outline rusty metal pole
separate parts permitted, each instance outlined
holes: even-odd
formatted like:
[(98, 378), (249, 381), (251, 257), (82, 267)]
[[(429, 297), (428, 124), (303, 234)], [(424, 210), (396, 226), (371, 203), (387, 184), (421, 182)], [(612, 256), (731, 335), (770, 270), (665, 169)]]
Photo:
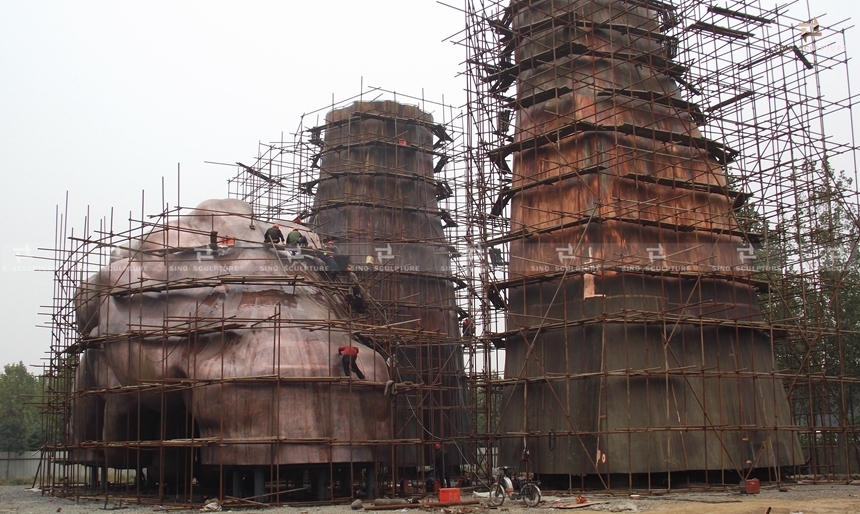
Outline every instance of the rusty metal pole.
[[(402, 394), (407, 400), (397, 402), (397, 425), (403, 439), (423, 439), (443, 434), (460, 433), (466, 422), (461, 408), (446, 416), (447, 408), (462, 407), (456, 377), (463, 374), (462, 351), (450, 341), (459, 337), (453, 278), (443, 224), (444, 213), (437, 207), (433, 161), (442, 162), (434, 143), (447, 137), (442, 126), (434, 122), (432, 116), (413, 106), (387, 102), (359, 102), (327, 113), (323, 139), (319, 141), (319, 180), (311, 220), (318, 233), (335, 240), (341, 268), (349, 264), (360, 278), (369, 296), (368, 314), (380, 325), (399, 323), (415, 332), (408, 341), (387, 341), (387, 346), (397, 349), (392, 365), (400, 372), (395, 382), (410, 381), (419, 385), (419, 390), (431, 388), (434, 398), (441, 398), (438, 407), (407, 391)], [(399, 466), (415, 466), (421, 463), (421, 446), (398, 447)], [(435, 386), (433, 381), (441, 372), (443, 380)], [(390, 307), (377, 309), (376, 304)]]
[[(527, 411), (527, 415), (508, 415), (502, 419), (502, 432), (576, 431), (589, 434), (553, 453), (541, 442), (532, 454), (544, 474), (627, 474), (709, 469), (708, 455), (726, 455), (731, 469), (742, 471), (745, 446), (737, 427), (752, 422), (759, 442), (769, 439), (788, 448), (798, 441), (770, 427), (792, 424), (782, 396), (769, 393), (783, 384), (760, 375), (772, 372), (769, 339), (739, 321), (764, 324), (747, 271), (714, 272), (712, 267), (735, 270), (742, 262), (737, 250), (745, 244), (732, 209), (745, 197), (729, 189), (724, 168), (737, 153), (718, 141), (706, 140), (697, 127), (699, 108), (682, 100), (679, 89), (685, 69), (675, 62), (660, 23), (674, 15), (672, 5), (610, 0), (587, 2), (547, 0), (509, 3), (511, 43), (500, 52), (497, 70), (485, 78), (499, 95), (514, 83), (516, 130), (513, 141), (491, 152), (491, 158), (504, 170), (506, 158), (513, 157), (510, 193), (510, 235), (490, 244), (510, 243), (510, 279), (504, 284), (508, 297), (508, 328), (520, 334), (507, 340), (505, 377), (523, 381), (508, 388), (509, 412)], [(705, 379), (705, 368), (716, 365), (722, 370), (753, 370), (766, 394), (758, 395), (744, 378), (724, 376)], [(555, 390), (560, 382), (530, 382), (525, 379), (560, 373), (590, 375), (572, 383), (569, 400)], [(520, 450), (514, 437), (501, 443), (501, 463), (513, 464)], [(664, 368), (662, 384), (639, 373), (657, 365)], [(627, 369), (636, 379), (629, 389), (636, 401), (627, 403), (627, 378), (614, 371)], [(564, 364), (552, 356), (564, 354), (568, 346), (578, 358)], [(741, 391), (735, 399), (722, 398), (723, 389), (734, 387)], [(725, 423), (714, 408), (722, 401), (731, 422)], [(559, 455), (574, 455), (572, 464)], [(797, 463), (786, 457), (779, 465)], [(682, 318), (700, 318), (699, 324)]]

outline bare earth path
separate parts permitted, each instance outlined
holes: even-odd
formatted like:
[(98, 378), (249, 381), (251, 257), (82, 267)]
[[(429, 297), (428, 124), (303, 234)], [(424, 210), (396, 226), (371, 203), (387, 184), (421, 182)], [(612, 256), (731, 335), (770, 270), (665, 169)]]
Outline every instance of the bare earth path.
[[(860, 513), (860, 485), (792, 485), (787, 492), (780, 492), (776, 489), (765, 489), (758, 495), (742, 495), (732, 492), (688, 493), (681, 492), (633, 499), (621, 495), (587, 494), (588, 501), (599, 503), (584, 508), (570, 509), (570, 514), (582, 512), (643, 512), (712, 514), (766, 514), (770, 508), (770, 514), (833, 514)], [(105, 501), (81, 500), (78, 504), (73, 500), (47, 496), (23, 486), (1, 486), (0, 491), (0, 514), (49, 514), (53, 513), (74, 514), (102, 511), (105, 507)], [(529, 509), (516, 502), (507, 501), (499, 509), (490, 509), (482, 505), (453, 507), (443, 510), (438, 508), (408, 509), (416, 514), (426, 511), (441, 512), (445, 514), (560, 514), (575, 504), (574, 497), (545, 495), (544, 500), (537, 508)], [(348, 514), (353, 512), (348, 504), (331, 506), (266, 508), (261, 510), (269, 512), (295, 514)], [(162, 506), (128, 504), (110, 500), (106, 510), (117, 510), (124, 513), (162, 512), (183, 512)], [(254, 510), (232, 508), (233, 512)], [(397, 514), (403, 510), (386, 511)]]

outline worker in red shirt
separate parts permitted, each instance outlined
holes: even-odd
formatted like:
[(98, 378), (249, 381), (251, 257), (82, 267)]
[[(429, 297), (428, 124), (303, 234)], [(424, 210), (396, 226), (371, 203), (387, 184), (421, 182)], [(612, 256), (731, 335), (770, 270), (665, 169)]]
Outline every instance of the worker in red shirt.
[(358, 347), (350, 345), (351, 346), (342, 346), (338, 348), (338, 354), (342, 356), (342, 361), (344, 372), (346, 376), (350, 376), (350, 368), (354, 371), (359, 379), (365, 379), (365, 377), (357, 365), (356, 360), (359, 351)]
[(474, 325), (469, 317), (465, 317), (462, 322), (462, 332), (464, 337), (471, 337), (475, 335), (475, 330)]

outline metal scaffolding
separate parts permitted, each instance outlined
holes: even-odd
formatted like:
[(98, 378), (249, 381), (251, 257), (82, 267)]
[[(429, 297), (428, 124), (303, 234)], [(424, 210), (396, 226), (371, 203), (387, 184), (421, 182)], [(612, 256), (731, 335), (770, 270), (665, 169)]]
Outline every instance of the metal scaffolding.
[[(305, 115), (290, 140), (260, 144), (256, 159), (236, 164), (227, 199), (165, 208), (156, 214), (86, 220), (80, 231), (58, 210), (50, 356), (46, 364), (45, 447), (40, 486), (53, 495), (199, 505), (205, 496), (238, 506), (342, 501), (361, 495), (416, 495), (440, 469), (435, 444), (442, 444), (441, 466), (462, 485), (486, 487), (496, 466), (537, 474), (546, 488), (654, 491), (696, 487), (721, 488), (753, 476), (779, 483), (792, 477), (839, 481), (860, 470), (858, 350), (858, 176), (843, 22), (827, 26), (789, 16), (789, 5), (766, 8), (755, 2), (656, 1), (466, 0), (464, 29), (450, 39), (465, 48), (468, 103), (461, 109), (376, 88)], [(273, 223), (308, 240), (281, 246), (262, 242)], [(357, 346), (360, 378), (338, 349)]]
[[(229, 199), (206, 201), (192, 209), (178, 206), (148, 217), (143, 213), (120, 230), (113, 219), (85, 223), (83, 234), (73, 233), (64, 215), (59, 217), (55, 258), (56, 280), (46, 422), (49, 437), (41, 486), (53, 494), (199, 504), (205, 496), (236, 505), (345, 500), (363, 490), (362, 496), (415, 494), (431, 475), (439, 476), (435, 445), (442, 445), (443, 467), (459, 477), (471, 451), (462, 340), (458, 296), (465, 283), (455, 277), (452, 262), (455, 197), (450, 183), (462, 138), (461, 118), (449, 106), (371, 89), (358, 97), (332, 106), (325, 120), (301, 126), (293, 142), (261, 145), (258, 159), (239, 166), (229, 185)], [(264, 242), (264, 233), (277, 222), (287, 235), (287, 245)], [(358, 347), (355, 359), (340, 356), (342, 347)], [(363, 96), (391, 98), (364, 102)], [(305, 240), (292, 241), (293, 229)]]
[(745, 0), (718, 5), (701, 1), (608, 0), (592, 1), (467, 1), (466, 29), (455, 37), (467, 50), (469, 97), (466, 236), (476, 254), (469, 279), (485, 352), (504, 351), (504, 373), (488, 365), (474, 384), (496, 401), (486, 444), (498, 450), (498, 464), (529, 467), (558, 488), (663, 489), (691, 483), (727, 484), (755, 475), (778, 482), (788, 474), (831, 480), (858, 471), (856, 327), (850, 319), (850, 291), (857, 287), (857, 164), (843, 22), (828, 27), (789, 16), (787, 4), (769, 9)]

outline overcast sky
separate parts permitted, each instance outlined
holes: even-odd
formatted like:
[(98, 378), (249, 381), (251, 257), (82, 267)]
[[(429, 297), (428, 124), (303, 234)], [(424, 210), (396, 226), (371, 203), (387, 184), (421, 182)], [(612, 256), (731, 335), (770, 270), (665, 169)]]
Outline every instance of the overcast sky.
[[(159, 210), (163, 176), (170, 205), (175, 205), (177, 164), (181, 164), (182, 205), (193, 206), (206, 198), (225, 197), (232, 168), (203, 162), (253, 162), (259, 141), (274, 141), (297, 128), (301, 115), (360, 93), (362, 83), (460, 106), (465, 102), (465, 82), (456, 76), (462, 69), (466, 51), (442, 40), (464, 27), (463, 13), (430, 0), (220, 1), (74, 1), (0, 0), (0, 164), (4, 196), (0, 206), (0, 318), (4, 332), (0, 342), (0, 365), (19, 361), (39, 365), (50, 345), (50, 332), (44, 328), (53, 294), (52, 273), (33, 269), (51, 267), (51, 262), (22, 258), (16, 254), (52, 255), (37, 249), (54, 247), (56, 206), (63, 206), (68, 192), (70, 220), (79, 234), (88, 210), (94, 219), (111, 215), (124, 227), (130, 212), (140, 216), (142, 190), (146, 190), (150, 213)], [(813, 14), (827, 14), (821, 25), (857, 16), (860, 8), (848, 1), (811, 3)], [(799, 17), (806, 13), (805, 1), (796, 5)], [(852, 33), (849, 43), (860, 39)]]
[(464, 85), (456, 76), (466, 52), (442, 40), (464, 27), (463, 15), (432, 0), (255, 1), (74, 1), (56, 2), (0, 0), (0, 165), (4, 187), (0, 233), (0, 317), (4, 331), (0, 344), (0, 365), (12, 362), (38, 364), (50, 345), (50, 331), (35, 326), (49, 321), (44, 315), (53, 295), (51, 273), (30, 271), (51, 265), (15, 255), (54, 247), (56, 205), (63, 205), (68, 190), (71, 223), (81, 229), (88, 208), (93, 218), (113, 215), (125, 227), (130, 210), (139, 219), (143, 189), (153, 211), (159, 209), (163, 176), (170, 204), (175, 206), (177, 165), (181, 163), (182, 205), (193, 206), (208, 198), (227, 197), (227, 180), (236, 170), (203, 162), (254, 162), (259, 141), (275, 141), (297, 129), (301, 115), (360, 93), (362, 83), (421, 97), (461, 105), (465, 102)]

